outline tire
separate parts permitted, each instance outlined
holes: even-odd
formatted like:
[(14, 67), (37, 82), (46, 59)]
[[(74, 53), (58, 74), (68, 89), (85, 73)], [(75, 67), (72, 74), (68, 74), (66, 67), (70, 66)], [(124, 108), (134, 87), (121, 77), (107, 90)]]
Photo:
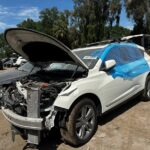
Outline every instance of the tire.
[(89, 141), (94, 134), (95, 134), (97, 127), (97, 120), (96, 107), (94, 103), (91, 99), (87, 98), (83, 98), (74, 106), (70, 113), (66, 122), (66, 129), (61, 128), (60, 130), (61, 132), (62, 137), (64, 141), (65, 142), (74, 146), (79, 146), (84, 144)]
[(145, 101), (150, 101), (150, 76), (148, 76), (146, 80), (144, 92), (143, 90), (142, 94), (142, 100)]

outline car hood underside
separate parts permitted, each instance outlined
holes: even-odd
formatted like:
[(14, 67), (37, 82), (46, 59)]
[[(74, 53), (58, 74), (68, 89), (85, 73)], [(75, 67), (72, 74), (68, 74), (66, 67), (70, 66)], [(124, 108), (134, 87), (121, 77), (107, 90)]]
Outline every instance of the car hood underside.
[(70, 49), (62, 43), (54, 38), (45, 34), (35, 31), (26, 29), (18, 28), (12, 28), (5, 31), (5, 38), (8, 43), (15, 51), (26, 59), (32, 62), (45, 62), (49, 61), (60, 62), (71, 62), (81, 66), (87, 69), (89, 68), (83, 63), (81, 59), (79, 59), (76, 55), (72, 53)]

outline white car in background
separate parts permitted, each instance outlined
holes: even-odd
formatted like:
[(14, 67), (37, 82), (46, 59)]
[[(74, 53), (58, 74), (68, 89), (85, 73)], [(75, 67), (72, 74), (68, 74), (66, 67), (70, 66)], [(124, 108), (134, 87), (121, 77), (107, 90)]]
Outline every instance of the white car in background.
[[(72, 51), (60, 42), (52, 37), (35, 31), (24, 29), (16, 28), (14, 29), (8, 29), (5, 33), (6, 39), (10, 46), (25, 59), (31, 62), (31, 64), (26, 64), (19, 69), (22, 73), (30, 72), (14, 82), (10, 83), (11, 78), (9, 78), (9, 84), (5, 84), (4, 88), (4, 92), (2, 100), (2, 111), (6, 119), (10, 122), (14, 129), (19, 130), (22, 135), (27, 138), (27, 143), (40, 144), (41, 135), (49, 132), (54, 127), (60, 128), (61, 134), (64, 140), (72, 145), (81, 145), (89, 141), (94, 134), (97, 128), (97, 117), (109, 110), (128, 100), (130, 98), (138, 94), (141, 94), (145, 100), (150, 100), (150, 57), (145, 53), (144, 48), (135, 44), (125, 43), (113, 43), (101, 46), (96, 46), (76, 49)], [(32, 71), (34, 68), (34, 74)]]
[(17, 61), (12, 65), (14, 66), (20, 66), (27, 62), (26, 58), (25, 60), (21, 55), (20, 57), (18, 57)]

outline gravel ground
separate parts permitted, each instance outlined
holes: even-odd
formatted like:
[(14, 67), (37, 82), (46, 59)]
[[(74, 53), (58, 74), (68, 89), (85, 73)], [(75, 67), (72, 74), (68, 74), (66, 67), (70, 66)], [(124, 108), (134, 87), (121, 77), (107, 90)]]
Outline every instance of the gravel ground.
[[(146, 102), (140, 101), (138, 97), (127, 103), (103, 116), (103, 117), (99, 119), (99, 125), (97, 131), (95, 135), (88, 143), (81, 147), (75, 148), (72, 147), (62, 142), (60, 137), (58, 131), (52, 131), (51, 135), (48, 139), (43, 139), (40, 146), (39, 145), (39, 150), (54, 150), (58, 149), (59, 150), (142, 150), (150, 150), (150, 102)], [(0, 111), (0, 150), (23, 150), (26, 144), (25, 141), (24, 142), (18, 134), (16, 137), (16, 141), (13, 143), (11, 140), (11, 134), (9, 124), (4, 118)], [(30, 148), (26, 149), (30, 150)], [(36, 149), (31, 149), (34, 150)]]

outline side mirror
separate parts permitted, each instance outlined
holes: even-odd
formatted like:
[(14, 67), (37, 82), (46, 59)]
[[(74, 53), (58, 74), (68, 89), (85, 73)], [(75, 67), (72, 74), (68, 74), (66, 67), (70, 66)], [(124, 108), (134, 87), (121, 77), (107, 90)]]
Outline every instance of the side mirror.
[(109, 61), (105, 61), (105, 70), (108, 70), (112, 68), (116, 65), (116, 61), (114, 60), (107, 60)]

